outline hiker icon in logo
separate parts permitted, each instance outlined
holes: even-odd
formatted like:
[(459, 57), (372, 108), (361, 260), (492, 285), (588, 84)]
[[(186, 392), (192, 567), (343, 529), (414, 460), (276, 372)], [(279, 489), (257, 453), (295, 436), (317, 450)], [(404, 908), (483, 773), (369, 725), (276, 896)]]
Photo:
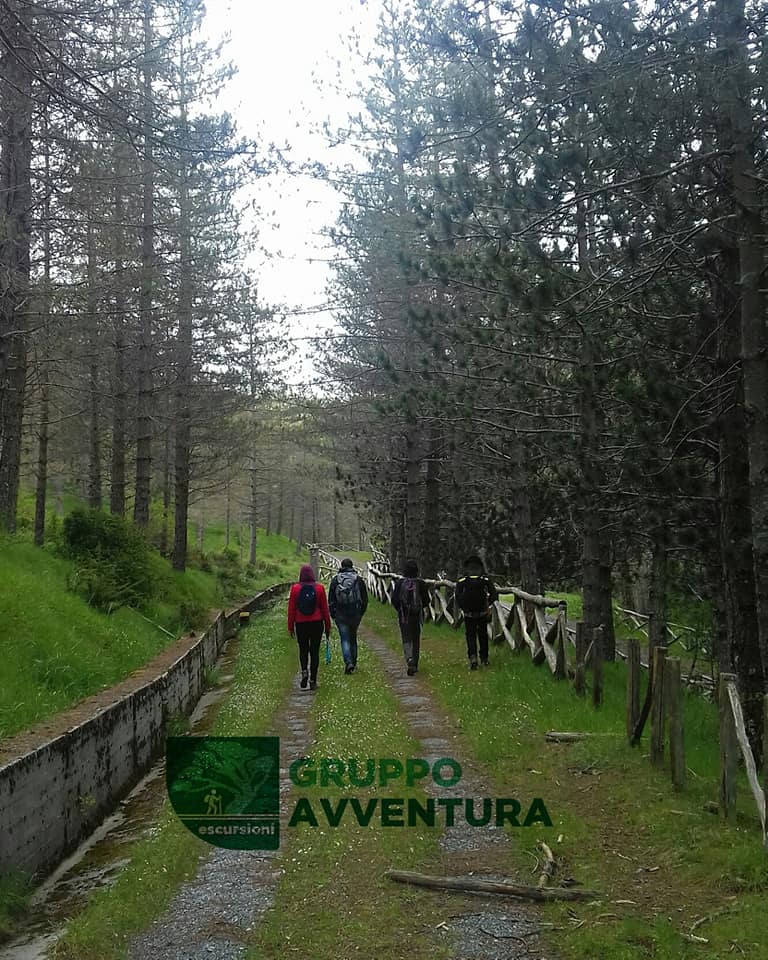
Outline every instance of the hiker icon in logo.
[(251, 849), (274, 850), (279, 848), (279, 739), (275, 737), (193, 737), (168, 737), (166, 757), (166, 784), (173, 809), (188, 829), (211, 844), (232, 849)]

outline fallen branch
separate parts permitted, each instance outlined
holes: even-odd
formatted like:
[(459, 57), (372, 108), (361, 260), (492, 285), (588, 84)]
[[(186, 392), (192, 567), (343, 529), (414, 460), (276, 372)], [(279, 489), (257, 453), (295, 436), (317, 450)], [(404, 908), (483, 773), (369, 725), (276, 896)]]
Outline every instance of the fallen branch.
[(539, 843), (539, 848), (544, 853), (545, 859), (545, 863), (539, 878), (538, 885), (541, 888), (546, 887), (553, 876), (556, 868), (556, 862), (550, 847), (543, 841)]
[(584, 740), (590, 738), (592, 734), (584, 732), (568, 732), (548, 731), (545, 735), (545, 740), (548, 742), (572, 742)]
[(428, 876), (409, 871), (389, 870), (385, 875), (393, 881), (436, 889), (449, 889), (461, 892), (488, 893), (498, 894), (541, 902), (561, 900), (570, 901), (600, 899), (601, 895), (597, 892), (570, 888), (540, 888), (506, 882), (491, 881), (474, 878)]

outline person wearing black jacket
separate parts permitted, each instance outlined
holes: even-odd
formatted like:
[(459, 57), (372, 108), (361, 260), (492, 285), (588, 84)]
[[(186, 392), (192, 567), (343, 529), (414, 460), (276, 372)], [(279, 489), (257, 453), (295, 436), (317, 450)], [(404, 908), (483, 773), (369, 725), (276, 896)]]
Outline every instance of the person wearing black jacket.
[(368, 607), (368, 595), (365, 582), (355, 571), (351, 559), (346, 558), (341, 561), (339, 573), (331, 580), (328, 596), (331, 618), (336, 622), (345, 666), (345, 674), (350, 674), (356, 669), (358, 653), (357, 634), (360, 622)]
[(456, 602), (464, 614), (466, 643), (470, 669), (475, 671), (478, 667), (478, 647), (482, 666), (489, 666), (489, 642), (487, 625), (490, 621), (490, 606), (498, 600), (498, 592), (492, 582), (485, 574), (483, 562), (478, 555), (469, 556), (464, 564), (465, 574), (458, 580), (456, 588)]
[(407, 673), (410, 677), (417, 672), (420, 652), (420, 641), (422, 626), (424, 619), (424, 611), (428, 608), (430, 600), (429, 591), (426, 584), (418, 575), (419, 571), (417, 561), (410, 559), (405, 561), (402, 578), (396, 581), (392, 598), (392, 605), (397, 610), (405, 659), (407, 666)]

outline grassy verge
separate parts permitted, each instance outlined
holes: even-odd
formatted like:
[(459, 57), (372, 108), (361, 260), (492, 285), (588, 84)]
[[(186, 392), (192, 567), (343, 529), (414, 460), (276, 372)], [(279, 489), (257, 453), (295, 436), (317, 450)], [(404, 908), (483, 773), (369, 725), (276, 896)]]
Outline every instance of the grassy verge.
[[(528, 657), (512, 655), (506, 646), (492, 649), (490, 670), (468, 673), (463, 632), (429, 625), (422, 644), (423, 673), (436, 698), (452, 716), (476, 758), (486, 765), (499, 796), (543, 796), (555, 824), (551, 839), (562, 877), (570, 876), (606, 895), (600, 903), (572, 908), (547, 906), (545, 918), (556, 924), (556, 950), (565, 958), (609, 957), (615, 960), (696, 958), (714, 960), (732, 954), (754, 958), (768, 958), (768, 911), (764, 910), (768, 880), (768, 858), (761, 845), (754, 801), (744, 788), (740, 791), (738, 824), (725, 827), (703, 805), (717, 796), (718, 764), (716, 709), (695, 695), (684, 698), (688, 784), (684, 794), (674, 793), (668, 774), (651, 769), (646, 748), (630, 749), (623, 736), (625, 668), (620, 663), (605, 666), (605, 705), (598, 711), (574, 695), (568, 684), (555, 682), (545, 667), (535, 668)], [(392, 610), (373, 603), (365, 620), (397, 649), (399, 640)], [(588, 731), (596, 735), (586, 742), (568, 745), (544, 744), (543, 733), (549, 729)], [(702, 916), (708, 919), (693, 931), (707, 943), (688, 941), (693, 926)], [(535, 839), (524, 834), (516, 841), (532, 853)]]
[[(348, 811), (340, 827), (329, 827), (321, 812), (318, 827), (302, 824), (290, 830), (290, 846), (275, 905), (255, 932), (247, 958), (255, 960), (310, 956), (315, 960), (338, 960), (359, 955), (362, 946), (368, 955), (392, 960), (413, 955), (432, 960), (446, 956), (443, 948), (423, 935), (434, 926), (433, 895), (400, 887), (383, 876), (389, 867), (423, 869), (437, 857), (439, 830), (382, 827), (378, 811), (367, 828), (359, 826)], [(377, 660), (363, 648), (357, 673), (344, 677), (338, 661), (322, 671), (315, 709), (317, 739), (311, 755), (315, 758), (406, 758), (419, 756), (418, 748), (398, 715), (398, 707)], [(386, 786), (365, 788), (329, 786), (297, 788), (319, 812), (321, 798), (327, 798), (335, 806), (341, 796), (359, 796), (364, 807), (369, 797), (417, 797), (424, 802), (424, 792), (399, 780)]]
[[(155, 835), (134, 845), (130, 862), (112, 887), (98, 891), (90, 899), (87, 908), (70, 923), (64, 936), (57, 944), (52, 955), (57, 960), (116, 960), (123, 956), (129, 939), (162, 913), (181, 884), (195, 874), (199, 860), (211, 848), (184, 828), (166, 804)], [(238, 736), (265, 735), (295, 673), (296, 665), (295, 645), (285, 639), (285, 609), (281, 606), (258, 617), (243, 634), (231, 693), (223, 703), (210, 734)]]
[(4, 538), (0, 543), (0, 632), (3, 637), (3, 668), (0, 689), (0, 738), (8, 736), (120, 680), (168, 645), (168, 636), (133, 610), (124, 607), (109, 616), (96, 610), (67, 588), (71, 564), (21, 540)]
[(173, 638), (202, 623), (209, 609), (231, 605), (276, 582), (294, 578), (299, 564), (290, 542), (282, 537), (264, 537), (260, 562), (248, 571), (225, 559), (219, 564), (210, 560), (207, 571), (190, 567), (183, 573), (172, 570), (169, 563), (158, 555), (152, 556), (154, 578), (158, 594), (138, 610), (123, 607), (108, 615), (95, 609), (70, 588), (74, 566), (46, 549), (38, 549), (22, 537), (3, 537), (0, 541), (0, 631), (3, 638), (3, 670), (0, 685), (0, 739), (8, 737), (119, 681), (167, 647)]

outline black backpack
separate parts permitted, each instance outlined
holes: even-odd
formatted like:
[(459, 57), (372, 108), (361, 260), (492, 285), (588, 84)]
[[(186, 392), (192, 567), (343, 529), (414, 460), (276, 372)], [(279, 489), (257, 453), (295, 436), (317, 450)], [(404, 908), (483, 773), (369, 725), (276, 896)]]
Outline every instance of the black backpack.
[(487, 583), (487, 578), (484, 576), (468, 576), (463, 579), (462, 587), (463, 585), (461, 607), (465, 613), (476, 614), (485, 614), (489, 606), (489, 602), (490, 598)]
[(297, 607), (299, 612), (305, 616), (310, 616), (315, 613), (317, 602), (317, 597), (314, 583), (303, 583), (297, 598)]
[(419, 581), (415, 578), (405, 578), (402, 582), (400, 596), (399, 613), (402, 622), (410, 622), (418, 619), (420, 622), (422, 614), (422, 601)]

